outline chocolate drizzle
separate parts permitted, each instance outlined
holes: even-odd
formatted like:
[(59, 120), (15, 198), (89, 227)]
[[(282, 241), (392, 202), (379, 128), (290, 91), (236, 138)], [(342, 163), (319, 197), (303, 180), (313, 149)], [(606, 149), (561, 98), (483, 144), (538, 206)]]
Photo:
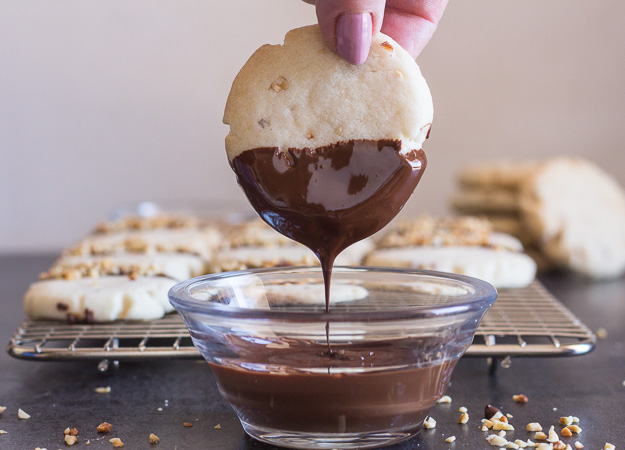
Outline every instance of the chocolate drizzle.
[(311, 149), (289, 149), (285, 153), (274, 147), (257, 148), (245, 151), (233, 159), (231, 164), (241, 186), (253, 207), (268, 224), (286, 236), (310, 248), (320, 260), (324, 277), (326, 292), (326, 311), (329, 311), (329, 288), (333, 263), (337, 255), (350, 245), (375, 233), (381, 229), (399, 213), (418, 183), (426, 166), (425, 152), (417, 148), (404, 154), (400, 153), (402, 142), (397, 140), (352, 140), (328, 146)]

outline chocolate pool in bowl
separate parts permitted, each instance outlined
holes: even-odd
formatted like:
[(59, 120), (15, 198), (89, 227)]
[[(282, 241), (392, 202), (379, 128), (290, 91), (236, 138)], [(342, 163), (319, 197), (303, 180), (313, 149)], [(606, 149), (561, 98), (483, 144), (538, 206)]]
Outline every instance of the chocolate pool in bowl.
[[(369, 448), (385, 446), (409, 438), (419, 432), (430, 409), (444, 393), (455, 364), (469, 346), (480, 320), (496, 298), (496, 290), (486, 282), (462, 276), (432, 272), (379, 268), (334, 268), (330, 310), (326, 312), (322, 270), (318, 267), (299, 267), (223, 273), (197, 278), (176, 285), (170, 292), (170, 300), (187, 324), (194, 343), (212, 368), (221, 393), (234, 409), (247, 433), (256, 439), (279, 446), (294, 448)], [(331, 332), (326, 336), (326, 325), (329, 321)]]

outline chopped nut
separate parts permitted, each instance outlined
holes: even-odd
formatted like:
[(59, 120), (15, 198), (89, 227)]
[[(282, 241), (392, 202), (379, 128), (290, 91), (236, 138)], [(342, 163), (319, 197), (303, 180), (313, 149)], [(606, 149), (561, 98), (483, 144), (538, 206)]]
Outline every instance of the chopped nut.
[(506, 448), (513, 449), (519, 449), (519, 445), (513, 442), (508, 442)]
[(567, 426), (573, 423), (573, 416), (569, 416), (565, 417), (561, 417), (558, 422), (562, 425)]
[(606, 443), (604, 446), (604, 450), (615, 450), (616, 447), (612, 444), (610, 443)]
[(604, 328), (599, 328), (598, 330), (597, 328), (596, 334), (595, 332), (597, 338), (601, 340), (603, 340), (607, 338), (608, 337), (608, 333), (606, 329)]
[(74, 436), (78, 436), (79, 434), (79, 430), (78, 432), (77, 428), (70, 428), (72, 429), (67, 428), (69, 429), (69, 433), (67, 434)]
[(560, 440), (559, 440), (553, 443), (553, 449), (556, 450), (565, 450), (566, 446), (566, 444)]
[(112, 424), (111, 424), (107, 422), (104, 422), (97, 426), (97, 431), (100, 433), (110, 432), (112, 429)]
[(536, 448), (539, 450), (552, 450), (553, 448), (553, 444), (543, 443), (539, 443)]
[(500, 436), (496, 435), (492, 435), (488, 437), (487, 436), (487, 440), (491, 446), (504, 446), (508, 444), (508, 441), (504, 438)]
[(534, 437), (535, 439), (539, 440), (543, 440), (547, 438), (547, 435), (545, 433), (541, 432), (537, 432)]
[(572, 434), (571, 430), (567, 427), (566, 427), (562, 429), (560, 434), (564, 437), (571, 437), (572, 435)]
[(446, 437), (445, 442), (450, 443), (454, 442), (456, 439), (456, 437), (455, 436), (451, 436), (447, 438)]
[(526, 395), (522, 394), (517, 394), (519, 395), (513, 395), (512, 399), (513, 397), (514, 402), (521, 403), (526, 403), (528, 402), (528, 398)]
[(222, 428), (220, 424), (218, 424), (213, 428), (219, 430)]
[(585, 447), (584, 446), (581, 442), (577, 441), (576, 440), (575, 445), (574, 443), (576, 449), (581, 450), (581, 449)]
[(0, 414), (4, 412), (7, 408), (3, 406), (0, 406)]
[(494, 424), (495, 423), (487, 419), (484, 419), (482, 423), (483, 423), (483, 425), (490, 429), (491, 428), (492, 428)]
[(506, 413), (506, 416), (508, 419), (512, 419), (513, 417), (514, 416), (508, 413)]
[(278, 77), (275, 81), (271, 83), (269, 89), (272, 90), (277, 93), (281, 91), (286, 90), (288, 89), (289, 85), (288, 81), (283, 77)]
[(64, 431), (64, 435), (69, 435), (70, 433), (70, 429), (68, 426)]
[(535, 447), (538, 445), (529, 439), (528, 438), (526, 442), (528, 447)]
[(506, 435), (505, 431), (501, 430), (503, 431), (501, 431), (497, 434), (501, 437), (505, 437)]
[(105, 387), (98, 387), (94, 389), (95, 393), (102, 394), (107, 394), (111, 392), (111, 387), (109, 386)]
[(428, 429), (432, 429), (436, 427), (436, 422), (433, 418), (428, 416), (424, 422), (424, 428)]
[(18, 408), (18, 419), (23, 419), (21, 420), (29, 419), (31, 416), (20, 408), (19, 410)]
[(120, 438), (113, 438), (108, 441), (114, 445), (112, 446), (118, 448), (124, 446), (124, 444)]
[(526, 448), (528, 446), (527, 442), (523, 441), (519, 439), (518, 439), (513, 442), (517, 445), (518, 445), (519, 448)]
[(573, 423), (579, 423), (579, 421), (580, 421), (578, 417), (574, 416), (573, 417)]
[(466, 424), (469, 420), (469, 416), (465, 411), (460, 417), (458, 420), (458, 422), (462, 424)]
[(556, 431), (554, 426), (551, 426), (549, 430), (547, 441), (553, 443), (558, 441), (560, 439), (559, 438)]
[(447, 395), (443, 395), (437, 402), (438, 404), (447, 403), (451, 403), (452, 401), (451, 397)]
[(0, 429), (0, 435), (7, 434), (7, 431), (3, 430)]
[(183, 425), (186, 427), (193, 427), (193, 424), (188, 422), (184, 422)]
[(159, 437), (152, 433), (149, 436), (150, 445), (151, 444), (155, 444), (159, 442), (160, 440), (160, 438)]
[(487, 428), (484, 424), (483, 426), (482, 424), (481, 431), (486, 432), (484, 431), (488, 431), (488, 426)]
[(542, 427), (539, 423), (535, 422), (531, 423), (530, 423), (526, 426), (526, 430), (529, 431), (542, 431)]
[(66, 445), (70, 446), (74, 445), (77, 441), (77, 440), (76, 436), (70, 435), (65, 435), (65, 441)]
[(510, 424), (498, 421), (494, 421), (492, 429), (494, 430), (498, 430), (513, 431), (514, 427)]
[(461, 406), (458, 411), (462, 413), (467, 413), (468, 411), (468, 409), (466, 407), (462, 406)]
[(579, 426), (575, 425), (570, 425), (565, 428), (569, 429), (572, 432), (578, 434), (582, 432), (582, 430)]

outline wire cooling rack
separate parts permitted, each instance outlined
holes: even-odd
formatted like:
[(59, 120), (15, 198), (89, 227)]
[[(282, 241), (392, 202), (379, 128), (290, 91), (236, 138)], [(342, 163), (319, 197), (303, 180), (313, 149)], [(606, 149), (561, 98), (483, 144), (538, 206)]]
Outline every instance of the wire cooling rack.
[[(99, 370), (107, 370), (109, 361), (126, 361), (180, 359), (200, 359), (201, 355), (193, 345), (185, 325), (177, 314), (171, 314), (162, 319), (148, 322), (72, 325), (54, 321), (24, 321), (8, 343), (8, 353), (17, 358), (32, 360), (65, 361), (87, 360), (100, 361)], [(594, 348), (596, 338), (587, 326), (546, 290), (543, 285), (536, 281), (527, 288), (519, 289), (500, 290), (498, 298), (493, 307), (486, 314), (466, 355), (499, 359), (508, 357), (529, 356), (560, 356), (585, 354)]]

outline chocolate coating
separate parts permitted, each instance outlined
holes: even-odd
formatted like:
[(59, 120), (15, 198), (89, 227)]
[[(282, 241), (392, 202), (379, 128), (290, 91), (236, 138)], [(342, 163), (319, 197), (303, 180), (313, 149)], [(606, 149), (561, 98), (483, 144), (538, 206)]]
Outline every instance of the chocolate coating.
[(279, 232), (308, 247), (319, 257), (326, 282), (326, 309), (329, 308), (329, 286), (332, 266), (337, 255), (348, 246), (379, 231), (399, 213), (417, 185), (426, 166), (426, 157), (421, 149), (412, 150), (405, 155), (400, 153), (401, 141), (391, 140), (352, 140), (324, 147), (312, 149), (293, 149), (283, 152), (276, 148), (258, 148), (245, 151), (233, 159), (231, 163), (240, 184), (253, 207), (265, 221)]

